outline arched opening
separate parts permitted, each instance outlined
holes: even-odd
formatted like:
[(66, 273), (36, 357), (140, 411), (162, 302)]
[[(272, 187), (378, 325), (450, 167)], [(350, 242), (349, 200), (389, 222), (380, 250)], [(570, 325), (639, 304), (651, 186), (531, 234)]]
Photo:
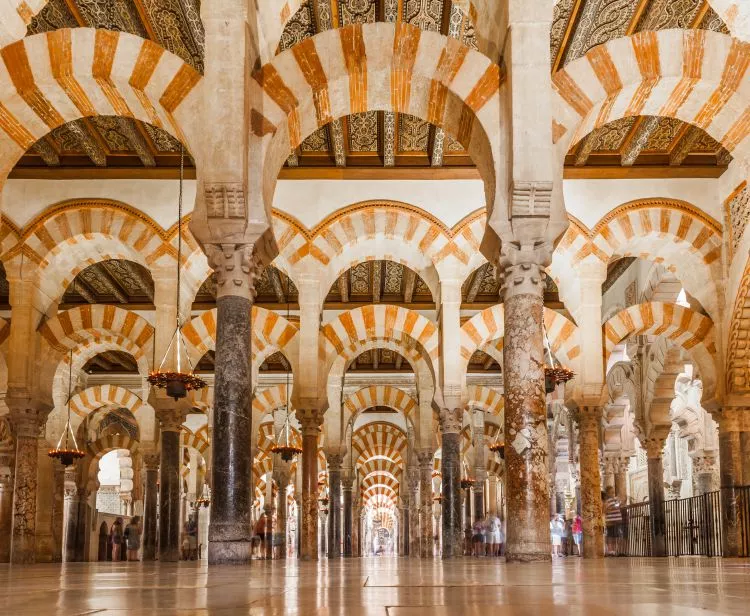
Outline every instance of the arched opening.
[(65, 309), (84, 304), (119, 304), (129, 309), (154, 310), (154, 282), (150, 272), (143, 265), (124, 259), (109, 259), (89, 266), (79, 272), (65, 290), (61, 302), (60, 308)]
[[(86, 361), (82, 368), (82, 371), (93, 378), (87, 380), (88, 385), (95, 384), (99, 375), (124, 374), (138, 374), (139, 370), (138, 363), (131, 354), (121, 350), (114, 349), (97, 354)], [(103, 383), (108, 379), (104, 379)]]

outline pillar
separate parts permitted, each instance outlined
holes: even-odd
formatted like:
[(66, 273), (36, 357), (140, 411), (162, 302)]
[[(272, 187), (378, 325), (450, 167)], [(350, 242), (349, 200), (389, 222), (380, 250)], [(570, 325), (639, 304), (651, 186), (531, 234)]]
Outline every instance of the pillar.
[(694, 496), (700, 496), (714, 491), (719, 490), (719, 473), (718, 462), (715, 456), (703, 453), (705, 454), (692, 456), (692, 469), (693, 491)]
[(412, 473), (413, 477), (408, 480), (410, 519), (409, 538), (410, 542), (409, 555), (412, 557), (420, 557), (420, 543), (419, 520), (420, 516), (419, 499), (419, 470), (415, 469)]
[(724, 408), (721, 412), (719, 419), (720, 482), (721, 492), (723, 557), (738, 557), (741, 552), (741, 523), (736, 490), (742, 478), (742, 462), (740, 428), (741, 413), (747, 411), (741, 411), (736, 409)]
[(498, 490), (499, 478), (494, 475), (490, 475), (488, 479), (488, 513), (493, 516), (498, 516)]
[(343, 555), (350, 558), (353, 554), (352, 542), (353, 540), (353, 531), (352, 527), (353, 513), (352, 509), (353, 505), (352, 500), (352, 477), (348, 475), (343, 478), (342, 488), (343, 492)]
[(12, 460), (11, 456), (0, 456), (0, 563), (6, 563), (10, 561), (10, 557), (12, 525), (12, 511), (13, 485), (11, 472)]
[(599, 460), (599, 437), (602, 415), (602, 407), (596, 406), (583, 406), (579, 412), (579, 425), (581, 497), (581, 514), (583, 529), (583, 554), (585, 558), (600, 558), (604, 556), (604, 543), (603, 510), (601, 495), (601, 478)]
[(614, 475), (614, 485), (615, 495), (622, 506), (626, 506), (628, 503), (628, 472), (629, 458), (617, 458), (614, 463), (613, 467)]
[(329, 492), (328, 539), (327, 548), (328, 546), (328, 558), (337, 558), (341, 556), (342, 501), (342, 492), (341, 488), (342, 482), (342, 469), (343, 455), (339, 453), (329, 452), (326, 455), (328, 470)]
[(421, 542), (420, 551), (421, 558), (431, 558), (433, 554), (432, 504), (432, 486), (433, 452), (429, 450), (423, 450), (416, 453), (419, 465), (419, 493), (420, 503), (419, 522)]
[(40, 430), (46, 415), (24, 405), (14, 409), (11, 403), (11, 420), (15, 435), (16, 446), (15, 457), (15, 472), (13, 502), (13, 515), (11, 549), (11, 562), (15, 564), (32, 564), (36, 561), (35, 544), (37, 494), (38, 442)]
[[(263, 548), (265, 560), (273, 560), (273, 535), (277, 532), (277, 528), (273, 520), (274, 504), (271, 499), (266, 499), (263, 509), (263, 512), (266, 517), (266, 526), (265, 545)], [(269, 485), (269, 492), (272, 492), (272, 487)]]
[(665, 439), (661, 437), (646, 438), (644, 443), (647, 455), (647, 462), (649, 505), (651, 525), (651, 556), (666, 556), (666, 525), (664, 505), (664, 488), (662, 455)]
[(297, 418), (301, 425), (303, 443), (302, 464), (302, 519), (300, 537), (300, 555), (303, 560), (318, 560), (318, 439), (321, 423), (321, 415), (315, 410), (297, 410)]
[(63, 562), (76, 562), (78, 559), (77, 547), (79, 543), (79, 534), (86, 532), (85, 523), (85, 512), (81, 506), (80, 492), (77, 483), (78, 474), (76, 468), (72, 466), (65, 469), (64, 480), (64, 500), (65, 512), (64, 541)]
[(535, 263), (504, 264), (504, 316), (505, 328), (503, 362), (505, 401), (507, 537), (506, 556), (508, 561), (540, 561), (551, 560), (549, 524), (550, 499), (548, 481), (548, 435), (546, 419), (546, 399), (544, 382), (543, 309), (544, 271)]
[(181, 425), (184, 420), (184, 414), (177, 410), (164, 411), (160, 409), (158, 416), (160, 423), (161, 456), (159, 470), (159, 502), (158, 557), (161, 562), (177, 562), (180, 558), (180, 537), (181, 533), (180, 518), (181, 501), (180, 494), (180, 472), (182, 459), (181, 455), (180, 440)]
[(209, 529), (208, 559), (210, 564), (248, 564), (251, 559), (251, 507), (253, 496), (252, 456), (249, 444), (253, 434), (251, 408), (252, 383), (251, 362), (251, 311), (255, 295), (254, 283), (261, 270), (253, 256), (253, 244), (226, 244), (219, 246), (209, 244), (206, 248), (210, 264), (217, 276), (217, 316), (214, 405), (211, 515)]
[(461, 494), (460, 432), (462, 425), (463, 412), (461, 408), (454, 409), (442, 409), (440, 416), (440, 426), (442, 435), (441, 460), (442, 484), (442, 558), (447, 559), (462, 555), (463, 535), (462, 531)]
[(155, 453), (150, 453), (143, 456), (144, 464), (144, 473), (145, 477), (144, 486), (144, 509), (142, 543), (142, 559), (145, 561), (155, 561), (157, 556), (157, 549), (158, 537), (157, 523), (158, 511), (157, 513), (159, 455)]
[(410, 533), (409, 529), (410, 523), (410, 513), (408, 503), (404, 503), (404, 505), (401, 509), (400, 541), (401, 549), (401, 556), (408, 556), (410, 547)]
[(750, 486), (750, 413), (746, 413), (743, 418), (742, 432), (740, 434), (741, 459), (742, 477), (742, 481), (741, 485), (746, 486)]
[(53, 543), (52, 562), (63, 562), (64, 529), (65, 509), (65, 480), (66, 468), (56, 461), (53, 470), (53, 485), (52, 508), (51, 521), (52, 519), (52, 539)]
[(279, 559), (286, 559), (287, 551), (287, 530), (288, 514), (287, 489), (290, 479), (289, 464), (276, 455), (274, 461), (274, 474), (276, 482), (278, 486), (276, 507), (277, 513), (277, 527), (276, 531), (280, 540), (279, 551)]

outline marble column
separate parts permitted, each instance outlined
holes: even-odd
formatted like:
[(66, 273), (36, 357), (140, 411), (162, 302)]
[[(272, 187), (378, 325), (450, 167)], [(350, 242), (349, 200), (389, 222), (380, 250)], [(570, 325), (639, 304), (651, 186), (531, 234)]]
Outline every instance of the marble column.
[(254, 284), (262, 269), (253, 255), (253, 244), (224, 244), (220, 246), (208, 244), (206, 248), (209, 263), (216, 273), (217, 287), (217, 321), (215, 361), (211, 514), (209, 528), (208, 564), (248, 564), (252, 555), (251, 507), (253, 498), (252, 454), (249, 444), (253, 437), (252, 422), (251, 320), (252, 306), (255, 296)]
[(723, 557), (738, 557), (741, 552), (741, 535), (742, 531), (736, 489), (740, 484), (742, 477), (742, 463), (740, 429), (741, 413), (746, 412), (735, 409), (723, 408), (719, 418), (720, 483), (721, 489)]
[(415, 469), (413, 478), (408, 485), (409, 494), (410, 520), (409, 536), (410, 544), (409, 553), (411, 557), (420, 557), (420, 543), (419, 520), (420, 515), (419, 500), (419, 478), (418, 469)]
[(75, 467), (72, 466), (65, 469), (64, 480), (64, 498), (65, 514), (63, 558), (63, 562), (77, 562), (77, 552), (78, 538), (79, 534), (85, 532), (85, 518), (80, 518), (84, 512), (81, 506), (81, 502), (79, 490), (77, 483), (78, 479), (78, 473)]
[(485, 492), (486, 472), (478, 472), (475, 478), (475, 483), (471, 489), (473, 499), (474, 521), (481, 520), (485, 518)]
[(613, 469), (614, 471), (614, 486), (615, 494), (622, 506), (626, 506), (628, 503), (628, 470), (629, 460), (626, 458), (617, 458), (614, 463)]
[(742, 477), (742, 481), (741, 485), (746, 486), (750, 486), (750, 412), (746, 411), (747, 416), (743, 417), (744, 421), (744, 428), (740, 435), (741, 459)]
[(63, 562), (64, 529), (65, 513), (65, 481), (66, 467), (62, 466), (59, 462), (55, 462), (53, 469), (53, 493), (51, 519), (52, 523), (52, 541), (53, 543), (52, 562)]
[(347, 474), (343, 479), (342, 489), (343, 491), (343, 555), (350, 558), (353, 554), (352, 549), (352, 540), (353, 534), (352, 527), (353, 513), (352, 509), (353, 505), (352, 500), (352, 478)]
[(337, 558), (341, 556), (342, 499), (342, 472), (343, 454), (332, 452), (328, 452), (326, 456), (328, 468), (329, 496), (328, 537), (328, 558)]
[(643, 443), (647, 454), (647, 464), (649, 503), (651, 530), (651, 536), (652, 556), (666, 556), (666, 523), (664, 505), (664, 487), (662, 455), (666, 438), (655, 436), (650, 438), (646, 438)]
[(422, 558), (429, 558), (433, 557), (432, 499), (433, 498), (432, 485), (433, 457), (435, 453), (430, 450), (423, 450), (416, 453), (419, 466), (419, 497), (420, 501), (419, 524), (421, 541), (420, 550), (420, 554)]
[(580, 446), (579, 455), (581, 486), (581, 514), (583, 529), (583, 554), (585, 558), (602, 558), (604, 554), (604, 542), (603, 511), (601, 495), (601, 478), (599, 460), (599, 438), (602, 416), (602, 408), (598, 406), (583, 406), (579, 411), (579, 440)]
[(447, 559), (463, 555), (463, 541), (461, 503), (461, 490), (460, 433), (462, 425), (463, 412), (461, 408), (455, 409), (443, 409), (440, 414), (440, 425), (442, 436), (441, 459), (442, 485), (442, 558)]
[(265, 544), (263, 547), (264, 556), (265, 560), (273, 560), (273, 535), (277, 532), (277, 528), (273, 520), (274, 504), (272, 501), (266, 500), (263, 509), (263, 511), (267, 521), (266, 529)]
[(361, 556), (360, 533), (360, 513), (359, 500), (354, 492), (352, 495), (353, 499), (352, 516), (352, 556), (356, 557)]
[(6, 563), (10, 561), (12, 522), (12, 513), (13, 485), (11, 472), (12, 460), (11, 456), (0, 456), (0, 563)]
[(303, 442), (302, 465), (302, 520), (300, 536), (300, 555), (303, 560), (318, 560), (318, 440), (322, 418), (316, 410), (297, 410), (297, 418), (301, 426)]
[(548, 482), (548, 465), (549, 447), (546, 414), (546, 399), (544, 379), (543, 318), (543, 297), (545, 274), (542, 267), (534, 263), (501, 264), (504, 274), (503, 292), (504, 298), (504, 342), (503, 365), (505, 405), (507, 536), (506, 561), (542, 561), (551, 560), (549, 524), (550, 498)]
[(157, 557), (158, 532), (157, 525), (158, 512), (157, 508), (158, 492), (159, 455), (154, 453), (144, 454), (144, 509), (142, 543), (142, 560), (147, 561), (155, 561)]
[(20, 409), (11, 409), (11, 419), (16, 443), (13, 506), (13, 517), (11, 547), (11, 564), (33, 564), (36, 560), (35, 544), (37, 497), (38, 444), (40, 429), (47, 415), (22, 405)]
[(692, 468), (693, 490), (694, 496), (700, 496), (718, 490), (720, 486), (719, 481), (719, 471), (718, 462), (715, 456), (706, 454), (692, 456)]
[(289, 463), (282, 460), (277, 454), (274, 459), (274, 478), (278, 487), (276, 503), (277, 521), (277, 529), (275, 529), (280, 541), (278, 552), (278, 559), (286, 559), (288, 547), (287, 544), (288, 518), (287, 488), (290, 481), (290, 476)]
[(159, 528), (158, 557), (160, 562), (177, 562), (180, 558), (180, 537), (181, 533), (180, 520), (181, 501), (180, 494), (180, 472), (182, 459), (180, 444), (181, 425), (184, 420), (184, 414), (179, 411), (161, 411), (158, 413), (161, 430), (161, 452), (159, 471)]
[(410, 512), (407, 503), (401, 509), (401, 520), (400, 533), (401, 555), (403, 556), (408, 556), (410, 548)]

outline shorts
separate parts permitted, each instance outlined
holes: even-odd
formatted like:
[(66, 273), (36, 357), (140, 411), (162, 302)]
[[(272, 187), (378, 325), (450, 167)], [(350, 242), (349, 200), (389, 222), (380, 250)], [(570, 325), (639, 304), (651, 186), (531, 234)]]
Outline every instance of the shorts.
[(494, 544), (499, 544), (501, 543), (501, 539), (500, 534), (499, 532), (492, 532), (488, 537), (488, 542)]
[(582, 533), (573, 533), (574, 543), (575, 541), (576, 545), (580, 545), (582, 540)]
[(483, 535), (479, 534), (475, 534), (474, 536), (473, 534), (472, 541), (475, 543), (483, 543), (485, 542), (485, 538)]
[(561, 537), (558, 535), (553, 535), (552, 538), (552, 545), (555, 546), (560, 546), (561, 544)]

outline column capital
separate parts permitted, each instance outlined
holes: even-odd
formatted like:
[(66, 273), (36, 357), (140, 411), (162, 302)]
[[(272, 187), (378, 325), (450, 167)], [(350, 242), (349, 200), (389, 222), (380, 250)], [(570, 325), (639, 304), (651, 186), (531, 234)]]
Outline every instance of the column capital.
[(645, 450), (649, 459), (656, 459), (661, 458), (665, 444), (666, 438), (659, 435), (654, 435), (640, 440)]
[(23, 437), (36, 438), (40, 436), (40, 432), (46, 421), (50, 409), (40, 407), (33, 404), (29, 404), (28, 401), (14, 400), (10, 398), (6, 400), (10, 409), (9, 419), (12, 430), (15, 437)]
[(461, 431), (463, 420), (463, 408), (455, 408), (453, 409), (440, 409), (440, 426), (442, 434), (455, 433), (460, 433)]
[(427, 468), (432, 469), (434, 456), (434, 451), (430, 449), (420, 449), (415, 452), (418, 462), (420, 469), (424, 469)]
[(517, 295), (534, 295), (542, 297), (545, 289), (547, 275), (543, 266), (535, 262), (529, 262), (513, 263), (501, 258), (500, 263), (500, 267), (502, 274), (501, 293), (504, 302)]
[(245, 244), (206, 244), (205, 249), (209, 264), (216, 274), (217, 290), (217, 299), (226, 296), (239, 296), (254, 302), (256, 293), (255, 284), (263, 269), (262, 263), (254, 250), (254, 244), (249, 243)]
[(614, 456), (605, 456), (604, 462), (606, 471), (610, 472), (615, 474), (623, 472), (627, 470), (629, 463), (629, 459), (621, 456), (619, 454)]
[(341, 451), (325, 451), (326, 459), (329, 470), (333, 470), (340, 471), (343, 463), (344, 455)]
[(749, 411), (735, 407), (723, 407), (719, 412), (714, 413), (714, 419), (718, 422), (720, 432), (738, 432), (742, 430), (743, 418)]
[(160, 425), (160, 429), (164, 432), (182, 432), (182, 425), (186, 418), (187, 414), (186, 409), (182, 408), (166, 408), (164, 409), (158, 409), (156, 415)]
[(297, 409), (295, 412), (296, 417), (300, 424), (303, 437), (304, 436), (316, 436), (319, 434), (323, 420), (323, 414), (316, 409)]
[(142, 453), (143, 466), (145, 470), (150, 471), (154, 471), (158, 469), (160, 462), (160, 454), (157, 452)]

